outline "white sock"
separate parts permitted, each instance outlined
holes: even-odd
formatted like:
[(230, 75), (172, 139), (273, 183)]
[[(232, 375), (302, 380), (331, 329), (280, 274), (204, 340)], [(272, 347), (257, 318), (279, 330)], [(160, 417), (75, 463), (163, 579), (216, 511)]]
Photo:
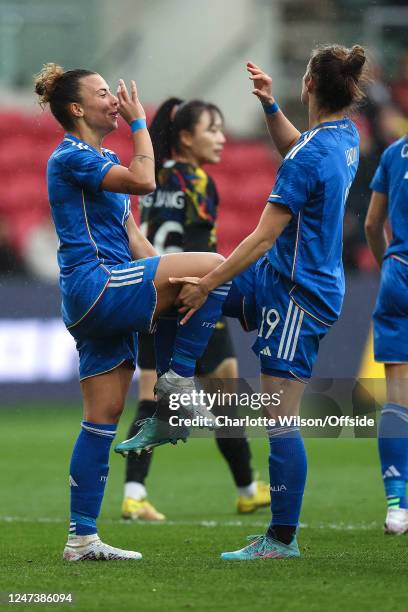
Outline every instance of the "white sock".
[(125, 497), (129, 497), (138, 501), (140, 501), (147, 497), (147, 493), (146, 489), (143, 484), (136, 482), (126, 482), (124, 492)]
[(243, 487), (237, 487), (238, 494), (239, 496), (250, 497), (254, 496), (256, 492), (256, 482), (252, 482), (250, 485)]

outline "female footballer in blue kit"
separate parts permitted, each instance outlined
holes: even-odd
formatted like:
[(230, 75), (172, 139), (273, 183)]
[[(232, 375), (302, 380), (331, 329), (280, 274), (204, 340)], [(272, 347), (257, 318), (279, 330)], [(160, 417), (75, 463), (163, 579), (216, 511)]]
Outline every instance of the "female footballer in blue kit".
[[(147, 194), (155, 189), (153, 149), (147, 129), (144, 110), (138, 98), (136, 84), (132, 81), (130, 96), (122, 79), (115, 97), (100, 74), (81, 69), (66, 71), (54, 64), (46, 64), (35, 80), (35, 90), (42, 106), (48, 103), (55, 118), (67, 130), (64, 139), (50, 157), (47, 168), (48, 190), (52, 214), (59, 240), (58, 258), (64, 322), (76, 341), (80, 363), (79, 369), (84, 405), (84, 419), (73, 453), (70, 466), (71, 518), (69, 538), (64, 551), (64, 559), (71, 561), (141, 559), (140, 553), (117, 549), (102, 543), (97, 534), (96, 526), (108, 473), (109, 451), (135, 367), (137, 331), (149, 331), (153, 322), (174, 305), (180, 289), (169, 283), (169, 275), (206, 275), (224, 259), (216, 253), (176, 253), (158, 257), (154, 249), (137, 228), (131, 212), (129, 194)], [(190, 325), (181, 326), (171, 341), (157, 342), (161, 353), (168, 356), (169, 370), (158, 382), (158, 394), (164, 381), (165, 391), (193, 391), (195, 361), (202, 355), (217, 321), (229, 286), (214, 292), (210, 307), (201, 309)], [(128, 168), (121, 166), (115, 153), (101, 147), (103, 138), (117, 127), (119, 113), (131, 127), (134, 155)]]
[[(384, 527), (385, 533), (399, 535), (408, 532), (408, 502), (406, 491), (408, 476), (408, 273), (408, 135), (394, 143), (385, 150), (371, 184), (373, 191), (365, 223), (367, 241), (381, 269), (381, 283), (373, 316), (374, 322), (374, 349), (376, 361), (384, 363), (387, 389), (387, 403), (383, 406), (378, 434), (379, 453), (388, 508)], [(390, 241), (384, 230), (387, 217), (390, 224), (392, 236)]]
[(201, 279), (171, 279), (176, 283), (185, 283), (180, 296), (185, 321), (204, 303), (209, 292), (219, 284), (235, 278), (223, 310), (226, 315), (244, 315), (248, 324), (259, 329), (254, 349), (260, 360), (262, 390), (271, 396), (277, 392), (282, 400), (278, 408), (269, 407), (268, 415), (276, 420), (275, 426), (268, 428), (270, 448), (269, 461), (272, 520), (266, 534), (251, 538), (251, 543), (243, 549), (222, 554), (222, 559), (255, 559), (296, 557), (300, 555), (296, 537), (306, 476), (306, 457), (303, 440), (297, 427), (281, 426), (278, 416), (297, 414), (306, 382), (311, 376), (320, 341), (340, 314), (344, 292), (344, 276), (342, 262), (342, 227), (346, 198), (357, 169), (359, 154), (359, 137), (353, 122), (345, 116), (347, 109), (362, 96), (359, 85), (365, 58), (364, 49), (356, 45), (351, 49), (333, 45), (318, 48), (313, 51), (302, 82), (301, 102), (309, 107), (309, 130), (301, 134), (288, 120), (278, 106), (273, 96), (271, 78), (255, 65), (249, 62), (247, 68), (255, 88), (253, 92), (263, 103), (268, 130), (283, 159), (273, 190), (256, 229), (235, 250), (225, 262)]

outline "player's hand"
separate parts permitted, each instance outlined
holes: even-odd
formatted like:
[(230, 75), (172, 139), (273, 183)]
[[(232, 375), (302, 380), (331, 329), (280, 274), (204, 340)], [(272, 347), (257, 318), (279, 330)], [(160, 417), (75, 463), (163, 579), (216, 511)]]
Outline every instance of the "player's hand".
[(134, 120), (141, 118), (146, 118), (146, 114), (138, 96), (136, 84), (134, 80), (131, 81), (131, 90), (129, 95), (125, 82), (120, 78), (118, 85), (117, 96), (119, 103), (118, 111), (125, 121), (129, 124)]
[(208, 295), (208, 291), (204, 286), (200, 284), (200, 277), (183, 277), (181, 278), (169, 278), (170, 284), (182, 284), (183, 285), (175, 304), (180, 305), (179, 312), (183, 314), (185, 313), (183, 318), (179, 324), (184, 325), (205, 302)]
[(260, 100), (263, 105), (268, 105), (273, 104), (275, 100), (272, 94), (272, 78), (267, 74), (259, 67), (251, 62), (247, 62), (247, 70), (249, 73), (249, 79), (253, 81), (254, 88), (252, 92)]

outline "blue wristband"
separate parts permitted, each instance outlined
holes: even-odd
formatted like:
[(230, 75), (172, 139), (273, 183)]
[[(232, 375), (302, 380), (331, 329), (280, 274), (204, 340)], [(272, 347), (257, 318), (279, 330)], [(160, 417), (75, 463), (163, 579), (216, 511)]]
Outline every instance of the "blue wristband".
[(147, 128), (146, 119), (142, 118), (138, 118), (140, 119), (133, 120), (130, 124), (131, 132), (135, 133), (141, 129)]
[(264, 112), (269, 115), (274, 114), (279, 110), (280, 110), (280, 108), (276, 101), (272, 104), (268, 105), (263, 105)]

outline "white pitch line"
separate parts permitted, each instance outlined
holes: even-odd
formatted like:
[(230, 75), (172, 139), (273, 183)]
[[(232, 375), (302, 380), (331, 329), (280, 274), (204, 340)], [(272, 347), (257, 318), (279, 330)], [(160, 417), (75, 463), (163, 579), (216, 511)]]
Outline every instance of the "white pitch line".
[[(145, 521), (132, 521), (120, 519), (99, 519), (98, 523), (107, 524), (118, 524), (156, 526), (192, 526), (212, 528), (221, 527), (255, 527), (265, 529), (269, 520), (261, 521), (252, 521), (250, 522), (238, 520), (224, 521), (173, 521), (169, 520), (161, 522)], [(300, 528), (306, 528), (344, 531), (371, 530), (379, 529), (382, 524), (375, 522), (354, 524), (346, 523), (321, 523), (309, 524), (301, 523)], [(11, 516), (0, 516), (0, 522), (7, 523), (18, 523), (37, 524), (41, 523), (48, 524), (69, 524), (69, 520), (55, 517), (40, 517), (34, 518)]]

